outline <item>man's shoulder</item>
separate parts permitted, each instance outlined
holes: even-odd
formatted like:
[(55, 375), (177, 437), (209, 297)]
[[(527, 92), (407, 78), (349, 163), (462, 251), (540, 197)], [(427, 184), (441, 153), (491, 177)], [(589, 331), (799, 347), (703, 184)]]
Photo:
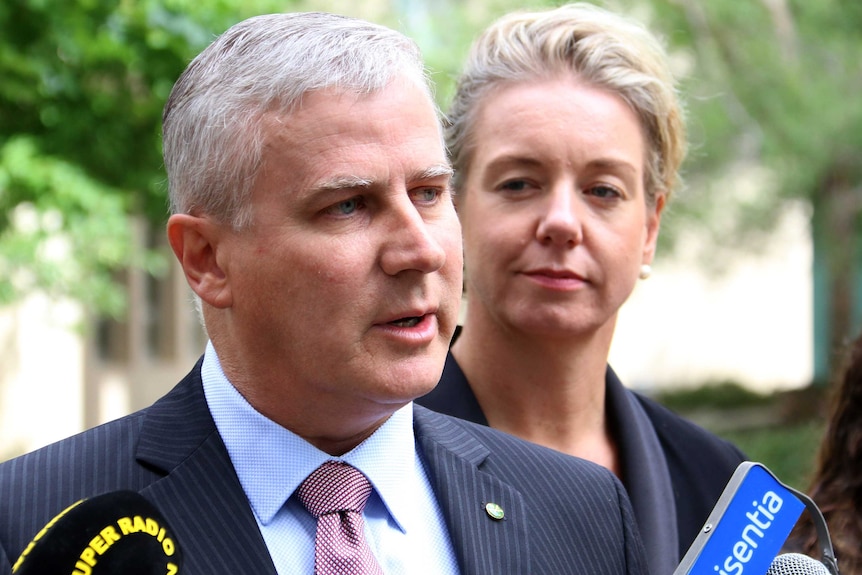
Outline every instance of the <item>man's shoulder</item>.
[(617, 480), (610, 471), (594, 463), (542, 446), (493, 428), (430, 410), (421, 406), (413, 406), (417, 425), (417, 435), (426, 443), (431, 442), (444, 449), (477, 465), (481, 463), (482, 469), (512, 479), (523, 479), (532, 483), (557, 482), (601, 485), (603, 489), (617, 490)]
[(530, 572), (541, 573), (588, 572), (597, 573), (645, 573), (641, 544), (634, 529), (633, 512), (622, 484), (610, 471), (596, 464), (524, 440), (495, 429), (415, 406), (414, 421), (417, 442), (444, 511), (450, 518), (450, 526), (467, 525), (459, 530), (473, 534), (472, 529), (482, 529), (483, 522), (469, 519), (475, 514), (492, 516), (486, 502), (501, 503), (497, 511), (510, 518), (509, 545), (520, 544), (529, 554)]
[(0, 466), (0, 546), (15, 554), (26, 546), (28, 540), (44, 525), (61, 510), (80, 500), (109, 491), (140, 488), (142, 475), (151, 474), (134, 464), (134, 448), (143, 417), (143, 413), (135, 413), (58, 441), (4, 462)]
[(153, 405), (0, 463), (0, 546), (8, 551), (21, 550), (36, 532), (59, 512), (77, 501), (112, 491), (127, 490), (140, 491), (164, 476), (165, 470), (154, 453), (172, 444), (199, 440), (191, 434), (181, 435), (176, 430), (193, 428), (187, 421), (193, 415), (185, 410), (194, 400), (194, 386), (182, 383)]
[[(194, 417), (194, 404), (200, 408), (196, 411), (206, 411), (205, 400), (193, 372), (169, 392), (152, 405), (129, 414), (93, 427), (14, 458), (0, 464), (0, 483), (4, 486), (4, 496), (11, 487), (32, 487), (34, 477), (47, 484), (56, 480), (59, 484), (68, 485), (78, 482), (86, 483), (90, 480), (108, 482), (115, 476), (125, 476), (123, 469), (135, 464), (136, 452), (139, 446), (144, 429), (157, 440), (159, 434), (165, 436), (176, 435), (176, 425), (188, 426), (188, 420)], [(174, 442), (183, 438), (173, 437)]]
[(133, 452), (146, 411), (140, 411), (94, 427), (13, 458), (0, 464), (0, 482), (3, 486), (4, 496), (17, 492), (25, 492), (39, 487), (48, 489), (52, 483), (71, 485), (78, 479), (113, 469), (134, 458)]

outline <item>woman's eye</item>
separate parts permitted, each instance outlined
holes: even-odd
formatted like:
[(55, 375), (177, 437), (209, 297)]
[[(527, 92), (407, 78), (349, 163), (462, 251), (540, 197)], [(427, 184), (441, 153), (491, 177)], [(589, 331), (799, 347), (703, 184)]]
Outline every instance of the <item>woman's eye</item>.
[(517, 192), (524, 191), (528, 187), (528, 183), (524, 180), (512, 180), (504, 183), (500, 186), (500, 189), (506, 191)]
[(623, 197), (620, 191), (614, 187), (605, 185), (598, 185), (590, 188), (587, 191), (588, 194), (596, 197), (609, 199)]

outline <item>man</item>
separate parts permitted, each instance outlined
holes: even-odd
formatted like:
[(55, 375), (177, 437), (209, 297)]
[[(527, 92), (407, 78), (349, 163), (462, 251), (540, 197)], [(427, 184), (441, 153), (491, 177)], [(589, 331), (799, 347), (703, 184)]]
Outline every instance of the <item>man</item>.
[(9, 565), (45, 523), (75, 500), (119, 489), (138, 490), (164, 514), (184, 555), (183, 574), (323, 572), (329, 542), (304, 491), (318, 469), (356, 469), (371, 493), (364, 508), (338, 510), (334, 530), (361, 516), (352, 534), (370, 573), (644, 573), (641, 543), (632, 529), (631, 507), (618, 481), (598, 467), (484, 428), (414, 407), (411, 401), (431, 390), (439, 378), (456, 321), (461, 282), (460, 230), (449, 193), (450, 170), (424, 69), (415, 45), (401, 35), (377, 25), (327, 14), (282, 14), (253, 18), (232, 27), (191, 63), (175, 86), (164, 112), (164, 152), (173, 212), (166, 227), (170, 243), (199, 302), (210, 342), (202, 359), (176, 388), (150, 408), (0, 466), (0, 573), (9, 573)]

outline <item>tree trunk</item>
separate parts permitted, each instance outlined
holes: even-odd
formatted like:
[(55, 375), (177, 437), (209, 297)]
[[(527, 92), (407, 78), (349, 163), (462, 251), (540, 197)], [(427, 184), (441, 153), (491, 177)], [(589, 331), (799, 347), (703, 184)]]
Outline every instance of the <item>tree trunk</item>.
[(841, 367), (844, 350), (858, 333), (860, 327), (857, 323), (858, 311), (857, 292), (856, 279), (862, 264), (860, 257), (857, 223), (862, 211), (862, 189), (855, 188), (845, 178), (833, 176), (826, 183), (819, 207), (821, 211), (819, 237), (821, 244), (820, 254), (826, 258), (825, 274), (827, 301), (825, 306), (828, 337), (827, 341), (828, 377), (830, 382), (834, 381)]

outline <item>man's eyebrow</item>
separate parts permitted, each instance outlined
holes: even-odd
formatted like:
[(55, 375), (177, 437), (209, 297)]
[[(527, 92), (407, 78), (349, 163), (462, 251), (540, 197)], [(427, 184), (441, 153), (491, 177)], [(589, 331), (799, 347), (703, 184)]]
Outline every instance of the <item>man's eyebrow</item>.
[[(367, 178), (363, 178), (358, 176), (345, 175), (339, 176), (321, 182), (313, 188), (322, 192), (328, 192), (344, 190), (363, 189), (368, 189), (374, 185), (374, 180)], [(454, 172), (451, 166), (447, 164), (437, 164), (410, 174), (407, 181), (422, 181), (434, 179), (441, 177), (451, 177)]]
[(347, 189), (362, 189), (371, 187), (373, 181), (367, 178), (363, 178), (356, 176), (337, 176), (335, 178), (321, 182), (315, 188), (320, 191), (337, 191)]
[(453, 168), (448, 164), (438, 164), (411, 174), (410, 181), (417, 181), (428, 180), (446, 176), (451, 177), (454, 173)]

